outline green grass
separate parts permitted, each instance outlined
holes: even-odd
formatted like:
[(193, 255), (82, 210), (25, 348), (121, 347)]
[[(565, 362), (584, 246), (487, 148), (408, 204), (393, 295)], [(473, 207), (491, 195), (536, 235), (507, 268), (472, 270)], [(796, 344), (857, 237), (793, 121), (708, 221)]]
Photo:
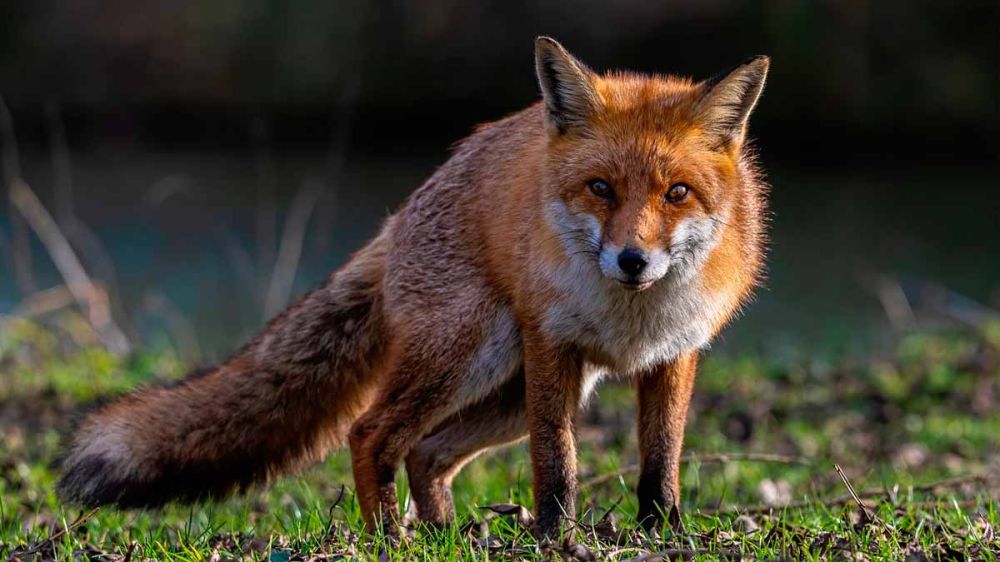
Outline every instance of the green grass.
[[(337, 452), (321, 465), (239, 498), (194, 506), (172, 505), (158, 512), (103, 509), (89, 515), (60, 503), (54, 492), (55, 464), (75, 415), (95, 398), (121, 393), (139, 384), (175, 378), (185, 370), (170, 352), (146, 352), (123, 361), (73, 339), (73, 333), (8, 319), (0, 329), (0, 557), (5, 559), (198, 560), (254, 559), (275, 561), (350, 558), (396, 560), (636, 558), (658, 550), (709, 561), (723, 556), (802, 560), (853, 559), (996, 559), (1000, 544), (995, 475), (1000, 457), (1000, 354), (995, 328), (976, 331), (921, 331), (902, 336), (881, 355), (830, 360), (776, 360), (756, 355), (704, 359), (687, 434), (688, 461), (682, 475), (685, 532), (650, 536), (635, 530), (635, 475), (627, 471), (581, 491), (577, 522), (561, 539), (540, 545), (515, 518), (485, 508), (494, 504), (531, 505), (530, 472), (524, 445), (492, 453), (472, 463), (455, 481), (458, 525), (444, 529), (413, 528), (400, 546), (362, 533), (346, 452)], [(608, 385), (581, 416), (578, 443), (581, 479), (615, 473), (637, 461), (632, 391), (624, 385)], [(766, 453), (804, 462), (714, 461), (717, 453)], [(872, 519), (854, 501), (843, 501), (848, 490), (833, 466), (839, 464), (871, 510)], [(405, 473), (399, 473), (400, 497), (406, 497)]]

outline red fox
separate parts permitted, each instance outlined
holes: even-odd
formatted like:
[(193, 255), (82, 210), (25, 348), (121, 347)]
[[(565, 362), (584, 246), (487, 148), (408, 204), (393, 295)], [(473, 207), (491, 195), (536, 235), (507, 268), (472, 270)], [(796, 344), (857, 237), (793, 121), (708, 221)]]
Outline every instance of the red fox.
[(269, 323), (264, 331), (225, 364), (165, 388), (146, 388), (111, 403), (82, 421), (67, 453), (60, 489), (66, 499), (87, 505), (152, 506), (174, 499), (193, 500), (239, 490), (323, 458), (332, 448), (349, 445), (358, 500), (369, 529), (397, 532), (399, 516), (394, 473), (404, 462), (419, 520), (444, 525), (455, 518), (450, 483), (463, 466), (485, 450), (529, 437), (537, 535), (552, 535), (575, 510), (576, 474), (574, 427), (578, 410), (606, 373), (633, 380), (638, 393), (639, 521), (647, 528), (678, 521), (679, 459), (698, 355), (750, 297), (763, 271), (767, 189), (746, 141), (748, 119), (763, 89), (770, 59), (760, 55), (706, 81), (622, 72), (596, 74), (550, 37), (536, 40), (536, 70), (543, 100), (501, 120), (478, 127), (384, 225), (380, 233), (327, 280)]

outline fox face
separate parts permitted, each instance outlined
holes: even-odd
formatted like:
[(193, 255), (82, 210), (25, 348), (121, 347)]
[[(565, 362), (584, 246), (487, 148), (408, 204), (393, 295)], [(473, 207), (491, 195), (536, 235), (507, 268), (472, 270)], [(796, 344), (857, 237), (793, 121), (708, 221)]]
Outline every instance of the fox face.
[(752, 59), (721, 76), (701, 83), (670, 77), (650, 77), (631, 74), (595, 75), (556, 44), (540, 39), (537, 63), (547, 113), (550, 176), (543, 187), (548, 223), (574, 257), (592, 260), (606, 278), (625, 290), (643, 291), (667, 276), (685, 280), (695, 274), (718, 242), (742, 191), (739, 164), (747, 120), (764, 84), (768, 63), (764, 56)]
[[(555, 227), (584, 256), (595, 260), (604, 276), (628, 290), (644, 290), (668, 274), (685, 277), (690, 275), (719, 240), (720, 225), (725, 222), (733, 197), (728, 187), (731, 164), (709, 151), (698, 150), (696, 137), (677, 137), (669, 131), (654, 131), (647, 136), (636, 138), (626, 131), (636, 129), (635, 116), (616, 116), (626, 127), (598, 127), (587, 137), (567, 138), (554, 147), (553, 156), (559, 174), (549, 195)], [(625, 138), (613, 138), (623, 129)]]

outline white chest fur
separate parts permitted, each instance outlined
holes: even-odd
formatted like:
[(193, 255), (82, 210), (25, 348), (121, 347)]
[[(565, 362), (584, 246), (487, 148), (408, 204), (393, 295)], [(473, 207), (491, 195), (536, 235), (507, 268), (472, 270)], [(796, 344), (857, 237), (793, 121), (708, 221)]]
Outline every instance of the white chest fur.
[(593, 360), (620, 376), (632, 375), (676, 358), (680, 353), (703, 348), (708, 344), (723, 310), (724, 301), (707, 293), (696, 279), (681, 282), (666, 277), (644, 292), (632, 292), (616, 286), (583, 264), (576, 264), (552, 276), (552, 281), (560, 286), (561, 297), (549, 305), (542, 328), (553, 338), (578, 345), (593, 353)]
[[(542, 273), (553, 286), (558, 297), (548, 305), (542, 327), (553, 338), (578, 345), (592, 353), (592, 360), (621, 376), (628, 376), (674, 359), (681, 353), (702, 348), (708, 344), (720, 320), (730, 312), (731, 300), (725, 295), (712, 294), (703, 285), (697, 273), (720, 238), (716, 222), (706, 218), (701, 220), (688, 220), (677, 227), (673, 235), (670, 264), (666, 274), (649, 289), (639, 292), (629, 291), (601, 273), (600, 265), (583, 252), (579, 236), (567, 236), (563, 239), (569, 258), (563, 265)], [(559, 202), (546, 207), (546, 219), (555, 232), (587, 232), (590, 239), (601, 240), (600, 225), (588, 215), (573, 215)]]

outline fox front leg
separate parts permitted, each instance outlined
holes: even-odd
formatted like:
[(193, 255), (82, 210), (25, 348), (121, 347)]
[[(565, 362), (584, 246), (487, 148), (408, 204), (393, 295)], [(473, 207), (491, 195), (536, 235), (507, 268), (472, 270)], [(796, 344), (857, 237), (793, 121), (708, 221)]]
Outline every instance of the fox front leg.
[(525, 385), (535, 507), (535, 534), (540, 537), (551, 537), (557, 534), (564, 515), (575, 516), (576, 482), (576, 452), (574, 434), (575, 416), (578, 408), (581, 382), (581, 357), (575, 351), (552, 343), (536, 330), (526, 328), (524, 333)]
[(638, 430), (641, 460), (641, 469), (638, 487), (639, 521), (645, 529), (650, 530), (661, 528), (665, 515), (676, 530), (681, 528), (679, 513), (680, 496), (679, 479), (680, 459), (687, 415), (694, 382), (697, 363), (697, 354), (692, 352), (680, 356), (672, 362), (661, 365), (642, 375), (637, 381), (638, 407)]

